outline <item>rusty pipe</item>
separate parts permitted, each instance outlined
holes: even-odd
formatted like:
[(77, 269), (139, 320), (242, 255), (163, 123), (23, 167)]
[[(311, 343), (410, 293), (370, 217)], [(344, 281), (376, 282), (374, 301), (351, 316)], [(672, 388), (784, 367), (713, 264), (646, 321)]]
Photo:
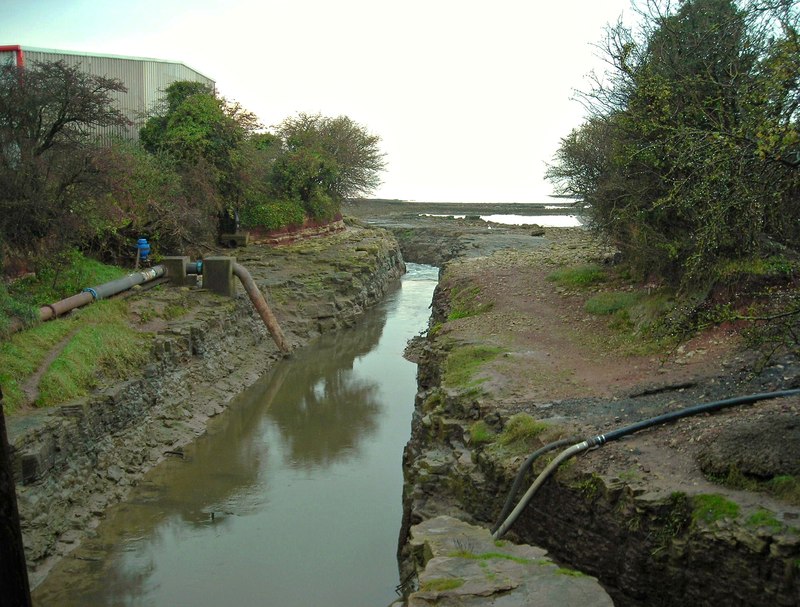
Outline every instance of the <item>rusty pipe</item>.
[(289, 353), (291, 349), (275, 317), (261, 292), (247, 269), (239, 263), (233, 263), (233, 274), (238, 277), (242, 284), (250, 299), (276, 344), (282, 352)]
[(41, 321), (46, 321), (61, 315), (99, 299), (110, 297), (137, 285), (147, 282), (164, 275), (165, 271), (164, 266), (158, 265), (143, 271), (132, 273), (119, 279), (93, 287), (85, 289), (80, 293), (59, 301), (43, 306), (39, 310), (39, 317)]

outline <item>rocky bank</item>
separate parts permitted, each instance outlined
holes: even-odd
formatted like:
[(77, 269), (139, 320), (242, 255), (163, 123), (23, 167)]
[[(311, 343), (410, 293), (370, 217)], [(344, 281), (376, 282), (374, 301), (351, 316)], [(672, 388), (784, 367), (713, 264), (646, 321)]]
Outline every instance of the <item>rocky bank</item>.
[[(487, 528), (495, 522), (516, 471), (526, 455), (547, 442), (567, 436), (588, 437), (678, 408), (723, 398), (800, 386), (800, 365), (791, 357), (774, 361), (759, 374), (752, 374), (752, 359), (740, 352), (736, 332), (720, 329), (698, 336), (668, 354), (648, 354), (621, 347), (606, 319), (587, 314), (582, 306), (589, 294), (557, 286), (548, 276), (563, 265), (612, 262), (615, 254), (582, 230), (547, 229), (524, 235), (525, 228), (495, 229), (494, 246), (483, 250), (473, 235), (488, 228), (451, 218), (453, 245), (442, 246), (447, 260), (434, 299), (431, 326), (420, 357), (419, 388), (410, 441), (405, 452), (405, 518), (401, 544), (401, 567), (409, 582), (410, 604), (439, 605), (460, 604), (451, 592), (418, 598), (431, 574), (418, 556), (416, 529), (444, 515)], [(682, 420), (633, 435), (567, 463), (544, 485), (507, 536), (515, 541), (540, 546), (564, 566), (596, 577), (618, 605), (800, 605), (800, 507), (759, 489), (774, 479), (793, 478), (800, 460), (800, 400), (796, 396)], [(407, 261), (415, 261), (415, 242), (427, 239), (434, 244), (447, 219), (417, 228), (397, 224), (397, 218), (386, 223), (402, 243)], [(498, 588), (473, 604), (535, 604), (509, 601), (505, 590)], [(545, 465), (540, 461), (525, 487)]]
[[(205, 431), (206, 420), (224, 411), (228, 403), (282, 357), (240, 286), (234, 299), (223, 298), (198, 287), (180, 288), (164, 284), (130, 294), (131, 322), (146, 335), (151, 360), (138, 375), (121, 382), (108, 382), (86, 397), (48, 409), (22, 412), (8, 419), (24, 540), (33, 587), (39, 582), (55, 561), (71, 551), (96, 525), (108, 505), (123, 499), (144, 472), (166, 457), (181, 457), (183, 446)], [(293, 348), (303, 347), (322, 333), (353, 324), (363, 311), (381, 300), (388, 286), (402, 275), (405, 267), (396, 241), (387, 231), (348, 221), (323, 238), (313, 238), (282, 246), (253, 245), (230, 252), (252, 275), (266, 297)]]

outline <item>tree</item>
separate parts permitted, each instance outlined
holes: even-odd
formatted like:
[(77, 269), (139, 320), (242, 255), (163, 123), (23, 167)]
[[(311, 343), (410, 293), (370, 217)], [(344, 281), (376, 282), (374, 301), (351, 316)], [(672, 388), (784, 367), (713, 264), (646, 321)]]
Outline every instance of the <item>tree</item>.
[(239, 173), (242, 168), (240, 148), (247, 136), (259, 126), (254, 115), (237, 104), (232, 104), (217, 96), (206, 86), (200, 83), (179, 81), (172, 84), (166, 89), (164, 101), (156, 114), (150, 118), (140, 132), (140, 140), (145, 149), (156, 154), (165, 154), (174, 159), (187, 171), (196, 173), (198, 167), (208, 170), (212, 182), (219, 192), (218, 211), (226, 207), (236, 207), (241, 201), (242, 191)]
[(798, 85), (800, 81), (796, 3), (780, 1), (768, 3), (721, 0), (687, 0), (678, 4), (648, 0), (640, 10), (641, 26), (637, 33), (619, 23), (609, 29), (602, 49), (610, 69), (581, 97), (590, 111), (590, 120), (564, 139), (548, 175), (564, 193), (581, 196), (594, 225), (611, 236), (640, 275), (655, 273), (685, 287), (713, 281), (721, 265), (763, 252), (766, 246), (798, 246), (798, 141)]
[(0, 68), (0, 236), (13, 246), (28, 247), (42, 241), (58, 229), (60, 240), (71, 238), (70, 229), (79, 227), (80, 218), (74, 217), (75, 204), (80, 200), (75, 191), (81, 182), (91, 177), (90, 168), (98, 127), (124, 125), (129, 122), (113, 104), (113, 93), (127, 90), (120, 81), (84, 73), (77, 67), (70, 67), (61, 62), (37, 63), (25, 68), (6, 66)]
[(290, 196), (298, 196), (307, 204), (316, 196), (328, 196), (337, 207), (346, 198), (369, 193), (380, 184), (380, 173), (385, 167), (384, 155), (379, 149), (380, 137), (368, 133), (366, 129), (345, 116), (331, 118), (318, 115), (300, 114), (296, 117), (286, 119), (277, 127), (276, 132), (282, 143), (282, 155), (277, 158), (273, 181), (279, 191)]

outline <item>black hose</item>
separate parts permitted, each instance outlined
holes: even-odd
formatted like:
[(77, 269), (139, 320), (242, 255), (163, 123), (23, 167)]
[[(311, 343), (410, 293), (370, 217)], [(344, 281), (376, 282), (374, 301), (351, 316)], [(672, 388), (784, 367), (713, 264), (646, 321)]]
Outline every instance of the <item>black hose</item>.
[(597, 435), (575, 444), (564, 451), (540, 474), (520, 501), (510, 514), (507, 505), (512, 503), (520, 484), (518, 480), (523, 477), (536, 458), (546, 452), (563, 445), (562, 441), (555, 441), (531, 454), (519, 471), (502, 513), (492, 531), (493, 536), (496, 540), (504, 535), (530, 501), (536, 491), (561, 462), (584, 450), (605, 444), (641, 430), (689, 416), (717, 411), (729, 407), (753, 403), (763, 400), (800, 395), (800, 388), (787, 390), (749, 395), (711, 402), (667, 413), (635, 423), (602, 435)]
[(647, 419), (613, 431), (607, 434), (599, 435), (589, 440), (595, 440), (598, 446), (643, 429), (685, 417), (691, 416), (701, 413), (717, 411), (728, 407), (754, 403), (763, 400), (785, 397), (795, 395), (800, 395), (800, 389), (791, 389), (781, 391), (762, 393), (732, 398), (699, 405), (680, 410), (670, 412), (653, 418)]
[(573, 444), (580, 441), (580, 437), (572, 437), (558, 440), (545, 445), (531, 454), (527, 458), (520, 467), (509, 491), (504, 505), (499, 515), (497, 521), (491, 530), (493, 534), (500, 526), (514, 507), (515, 502), (515, 498), (519, 491), (526, 475), (536, 460), (542, 455), (557, 448)]

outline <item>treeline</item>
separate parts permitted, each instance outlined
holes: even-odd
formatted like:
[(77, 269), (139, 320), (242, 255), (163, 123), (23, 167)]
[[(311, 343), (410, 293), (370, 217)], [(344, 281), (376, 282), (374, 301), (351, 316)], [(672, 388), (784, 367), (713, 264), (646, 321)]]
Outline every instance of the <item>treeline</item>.
[(113, 103), (113, 95), (126, 89), (121, 81), (91, 75), (60, 62), (35, 64), (24, 68), (6, 66), (0, 69), (0, 258), (5, 276), (52, 267), (64, 253), (78, 250), (107, 261), (131, 260), (137, 237), (147, 237), (160, 253), (196, 252), (216, 241), (221, 221), (240, 219), (244, 226), (274, 229), (303, 223), (308, 218), (324, 221), (336, 215), (343, 198), (367, 193), (377, 186), (384, 163), (378, 138), (345, 116), (335, 118), (299, 114), (266, 131), (255, 116), (236, 103), (229, 103), (199, 82), (175, 82), (166, 89), (162, 103), (151, 111), (137, 142), (120, 140), (101, 146), (97, 128), (129, 124)]
[(685, 294), (709, 293), (720, 279), (735, 274), (735, 268), (796, 268), (800, 243), (800, 38), (798, 34), (799, 9), (796, 0), (686, 0), (679, 2), (649, 0), (635, 3), (638, 24), (635, 30), (619, 23), (608, 28), (604, 42), (598, 46), (608, 70), (592, 79), (590, 89), (578, 95), (590, 112), (587, 121), (564, 138), (548, 176), (563, 194), (577, 197), (592, 225), (612, 239), (635, 275), (675, 287)]

